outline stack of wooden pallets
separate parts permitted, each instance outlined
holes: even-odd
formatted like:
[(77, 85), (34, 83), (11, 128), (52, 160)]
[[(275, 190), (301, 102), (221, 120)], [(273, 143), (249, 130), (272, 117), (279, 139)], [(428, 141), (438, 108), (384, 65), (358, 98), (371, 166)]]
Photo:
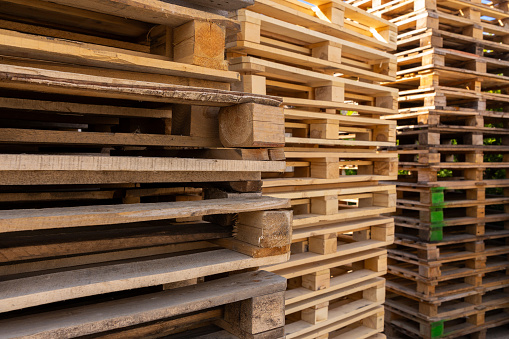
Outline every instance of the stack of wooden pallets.
[(294, 214), (291, 261), (263, 268), (288, 278), (288, 289), (286, 293), (286, 338), (382, 338), (385, 281), (382, 277), (386, 272), (386, 251), (383, 247), (393, 242), (393, 219), (380, 215), (395, 211), (395, 186), (379, 184), (379, 180), (394, 180), (397, 175), (397, 154), (393, 152), (378, 152), (378, 147), (395, 145), (396, 123), (379, 117), (397, 113), (397, 90), (379, 85), (395, 79), (396, 58), (387, 52), (395, 48), (395, 25), (340, 1), (307, 1), (314, 6), (297, 1), (285, 0), (256, 0), (254, 4), (236, 13), (242, 28), (241, 33), (230, 37), (227, 47), (231, 70), (241, 72), (242, 82), (235, 87), (246, 92), (283, 96), (286, 143), (285, 151), (286, 169), (284, 173), (266, 172), (263, 176), (263, 192), (265, 196), (290, 199)]
[(395, 245), (390, 251), (388, 289), (393, 295), (387, 301), (387, 324), (391, 330), (417, 338), (454, 338), (467, 335), (471, 338), (490, 338), (492, 330), (509, 322), (508, 266), (509, 236), (508, 153), (508, 74), (509, 30), (505, 24), (509, 16), (507, 3), (479, 1), (447, 0), (443, 1), (393, 1), (385, 3), (358, 1), (355, 5), (373, 7), (368, 11), (398, 24), (398, 79), (390, 85), (400, 88), (400, 114), (388, 119), (397, 119), (400, 161), (399, 170)]
[(239, 23), (222, 15), (222, 9), (242, 8), (250, 1), (187, 1), (187, 6), (155, 0), (1, 0), (0, 5), (0, 235), (0, 337), (56, 337), (153, 338), (171, 335), (187, 338), (284, 338), (284, 294), (287, 280), (269, 272), (255, 270), (258, 266), (283, 263), (289, 259), (292, 214), (288, 200), (261, 196), (261, 172), (283, 172), (284, 119), (280, 98), (230, 91), (230, 83), (238, 81), (239, 73), (228, 71), (224, 54), (225, 38), (240, 29)]

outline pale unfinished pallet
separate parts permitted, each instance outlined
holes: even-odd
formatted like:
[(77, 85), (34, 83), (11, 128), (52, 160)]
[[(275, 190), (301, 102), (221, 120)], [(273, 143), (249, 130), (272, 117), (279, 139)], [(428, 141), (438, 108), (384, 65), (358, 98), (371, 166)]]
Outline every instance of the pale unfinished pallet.
[(257, 0), (252, 6), (246, 7), (251, 11), (270, 16), (279, 16), (285, 20), (307, 28), (339, 38), (355, 42), (362, 45), (384, 50), (390, 50), (395, 48), (396, 29), (389, 21), (382, 19), (341, 1), (335, 0), (310, 0), (307, 4), (294, 0)]
[(229, 37), (226, 47), (230, 53), (247, 54), (311, 68), (328, 74), (337, 73), (342, 73), (348, 76), (374, 81), (385, 81), (390, 80), (394, 77), (396, 68), (395, 59), (392, 55), (374, 48), (359, 45), (353, 42), (297, 25), (293, 22), (284, 17), (271, 12), (265, 15), (248, 10), (239, 10), (235, 17), (241, 24), (241, 32), (235, 36)]
[[(284, 103), (293, 106), (315, 107), (322, 101), (327, 102), (323, 108), (328, 108), (338, 110), (349, 110), (361, 112), (365, 109), (371, 114), (394, 114), (397, 107), (397, 93), (396, 89), (335, 76), (267, 60), (260, 59), (249, 56), (243, 56), (236, 58), (230, 59), (230, 69), (246, 74), (251, 74), (247, 77), (243, 77), (244, 88), (252, 88), (250, 92), (262, 94), (274, 94), (285, 97), (293, 95), (283, 94), (294, 92), (295, 104), (289, 98)], [(359, 107), (354, 104), (345, 103), (345, 100), (360, 103)], [(274, 88), (273, 92), (266, 91), (270, 87)], [(298, 101), (307, 99), (312, 102)], [(254, 87), (253, 82), (257, 83)]]
[[(299, 187), (285, 186), (279, 191), (272, 191), (264, 189), (263, 194), (267, 196), (290, 199), (295, 215), (292, 227), (298, 229), (314, 226), (322, 225), (333, 222), (365, 217), (375, 217), (381, 214), (395, 212), (396, 193), (395, 186), (383, 185), (379, 185), (375, 182), (374, 184), (362, 185), (358, 184), (345, 186), (331, 187), (327, 185), (320, 186), (316, 185), (300, 189)], [(284, 181), (288, 185), (290, 180)]]
[[(354, 337), (358, 335), (365, 338), (382, 330), (383, 308), (379, 306), (383, 303), (385, 292), (384, 279), (380, 278), (386, 273), (386, 251), (381, 249), (368, 249), (358, 249), (349, 254), (345, 247), (344, 255), (339, 249), (337, 253), (326, 255), (307, 253), (293, 254), (288, 264), (276, 265), (267, 269), (288, 278), (288, 288), (285, 298), (287, 322), (285, 329), (287, 337), (294, 338), (313, 338), (321, 336), (335, 338), (334, 331)], [(358, 329), (360, 319), (361, 328)]]

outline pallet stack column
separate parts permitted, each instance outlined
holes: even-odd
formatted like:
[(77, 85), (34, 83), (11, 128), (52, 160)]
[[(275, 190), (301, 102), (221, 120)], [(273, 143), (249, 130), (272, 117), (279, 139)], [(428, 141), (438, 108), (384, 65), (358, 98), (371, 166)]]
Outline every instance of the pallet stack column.
[(289, 200), (262, 196), (261, 172), (283, 172), (284, 118), (281, 97), (230, 91), (240, 79), (240, 73), (228, 70), (225, 49), (227, 36), (240, 32), (240, 22), (227, 17), (229, 12), (245, 7), (250, 1), (162, 1), (156, 0), (24, 1), (0, 0), (0, 50), (0, 190), (0, 337), (12, 338), (41, 337), (48, 338), (152, 338), (167, 337), (194, 338), (284, 338), (286, 279), (258, 267), (289, 261), (293, 214)]
[(286, 168), (284, 173), (267, 172), (263, 174), (263, 195), (290, 199), (293, 212), (291, 256), (290, 262), (263, 267), (288, 279), (288, 288), (285, 296), (286, 308), (285, 338), (383, 338), (383, 304), (385, 297), (385, 281), (381, 278), (387, 271), (387, 255), (383, 247), (392, 243), (394, 234), (393, 219), (381, 215), (395, 211), (395, 186), (382, 184), (378, 181), (395, 179), (397, 174), (397, 153), (378, 151), (379, 147), (394, 146), (396, 139), (396, 124), (379, 117), (397, 113), (397, 90), (380, 85), (385, 81), (394, 81), (396, 69), (395, 57), (387, 52), (395, 48), (395, 25), (340, 1), (309, 1), (314, 7), (295, 1), (256, 0), (253, 5), (238, 11), (233, 17), (241, 22), (242, 32), (228, 38), (227, 47), (230, 69), (240, 73), (242, 82), (233, 86), (237, 90), (258, 94), (283, 96), (285, 123), (285, 146)]
[(448, 0), (444, 1), (393, 1), (389, 2), (355, 1), (350, 3), (398, 25), (397, 53), (398, 67), (397, 80), (386, 85), (399, 88), (399, 114), (384, 118), (398, 121), (398, 146), (392, 149), (400, 153), (397, 210), (395, 215), (396, 235), (395, 245), (389, 249), (388, 299), (386, 303), (386, 327), (391, 335), (405, 335), (415, 338), (492, 338), (509, 323), (507, 289), (509, 282), (507, 274), (508, 237), (507, 226), (507, 145), (504, 137), (508, 133), (506, 117), (508, 95), (506, 90), (509, 79), (506, 75), (509, 31), (505, 24), (509, 16), (506, 3), (497, 2)]

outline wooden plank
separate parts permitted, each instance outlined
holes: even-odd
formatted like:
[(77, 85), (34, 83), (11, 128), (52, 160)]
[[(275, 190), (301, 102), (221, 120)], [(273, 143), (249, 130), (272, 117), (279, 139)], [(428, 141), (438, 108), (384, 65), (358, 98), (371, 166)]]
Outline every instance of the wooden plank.
[(384, 225), (394, 220), (392, 218), (384, 217), (375, 217), (373, 218), (364, 218), (357, 220), (346, 221), (323, 225), (321, 227), (311, 226), (307, 228), (303, 228), (294, 230), (292, 236), (292, 240), (296, 240), (308, 238), (313, 236), (322, 235), (326, 234), (331, 233), (345, 232), (362, 228), (367, 227)]
[(281, 62), (285, 62), (313, 68), (323, 69), (329, 71), (334, 71), (345, 74), (355, 76), (374, 81), (388, 81), (393, 80), (393, 77), (386, 75), (360, 69), (356, 67), (317, 58), (296, 53), (277, 48), (262, 45), (247, 41), (238, 41), (227, 45), (228, 52), (241, 52), (261, 57), (274, 59)]
[(171, 146), (204, 147), (221, 147), (222, 145), (218, 138), (195, 137), (189, 136), (149, 134), (133, 133), (84, 132), (72, 131), (60, 131), (8, 128), (0, 128), (0, 143), (19, 144), (51, 144), (74, 145), (127, 146)]
[[(79, 255), (71, 255), (59, 257), (46, 258), (41, 260), (14, 262), (10, 262), (2, 266), (2, 273), (6, 275), (35, 274), (40, 273), (42, 269), (47, 270), (57, 270), (67, 269), (78, 266), (89, 265), (95, 265), (120, 260), (141, 260), (155, 256), (175, 255), (175, 253), (187, 251), (194, 252), (218, 248), (206, 241), (198, 241), (198, 242), (174, 244), (157, 246), (127, 249), (121, 250), (114, 250), (107, 252), (87, 253), (83, 253)], [(35, 248), (35, 253), (39, 250)]]
[(37, 100), (14, 98), (0, 97), (0, 108), (6, 109), (30, 111), (41, 112), (52, 112), (68, 114), (79, 114), (95, 116), (131, 117), (162, 118), (172, 118), (172, 110), (169, 106), (165, 109), (155, 109), (139, 108), (116, 106), (88, 104), (83, 104), (59, 101), (49, 101)]
[(292, 255), (290, 261), (269, 267), (263, 268), (283, 276), (288, 279), (315, 272), (320, 269), (324, 269), (336, 267), (358, 261), (379, 256), (386, 256), (387, 251), (379, 248), (390, 244), (379, 241), (369, 240), (359, 241), (359, 242), (342, 245), (342, 249), (339, 248), (335, 253), (325, 255), (311, 252), (299, 253)]
[(393, 142), (373, 141), (351, 140), (335, 140), (329, 139), (309, 138), (289, 137), (285, 137), (286, 144), (307, 144), (316, 145), (339, 146), (380, 146), (378, 147), (387, 146), (393, 146), (394, 144)]
[(343, 195), (354, 195), (363, 193), (382, 192), (392, 193), (396, 193), (395, 186), (376, 185), (378, 186), (356, 187), (335, 188), (331, 189), (310, 189), (305, 191), (289, 192), (268, 192), (264, 195), (272, 196), (277, 198), (292, 199), (296, 199), (317, 197), (321, 197), (331, 195), (341, 196), (339, 198)]
[(398, 110), (396, 109), (363, 105), (359, 105), (341, 102), (335, 102), (320, 100), (303, 99), (299, 98), (283, 97), (283, 104), (289, 106), (319, 108), (340, 110), (344, 110), (356, 112), (360, 114), (378, 114), (382, 115), (397, 114)]
[(38, 69), (42, 68), (47, 70), (60, 71), (72, 73), (77, 73), (96, 76), (115, 78), (139, 81), (153, 82), (196, 87), (220, 89), (225, 90), (230, 90), (230, 83), (205, 80), (196, 78), (181, 77), (150, 73), (145, 73), (85, 66), (75, 64), (55, 63), (47, 61), (28, 59), (20, 59), (6, 56), (2, 58), (2, 63), (8, 65), (24, 67), (32, 67)]
[(5, 237), (1, 240), (0, 257), (0, 262), (5, 263), (11, 262), (81, 254), (97, 252), (108, 252), (125, 249), (157, 246), (161, 245), (208, 240), (222, 238), (231, 237), (232, 233), (229, 229), (215, 224), (203, 222), (183, 223), (161, 222), (163, 223), (144, 222), (146, 223), (133, 223), (120, 228), (113, 226), (111, 228), (71, 230), (61, 229), (57, 231), (16, 236), (17, 237)]
[(324, 289), (313, 291), (307, 288), (302, 287), (298, 287), (287, 291), (285, 295), (285, 304), (289, 306), (295, 303), (301, 302), (314, 297), (329, 293), (330, 292), (346, 288), (381, 276), (384, 272), (375, 272), (365, 269), (357, 270), (350, 273), (331, 278), (329, 287)]
[(139, 44), (122, 41), (84, 34), (83, 34), (45, 27), (26, 24), (18, 22), (3, 20), (0, 19), (0, 28), (26, 33), (54, 37), (62, 39), (80, 41), (88, 43), (92, 43), (100, 45), (121, 48), (134, 51), (148, 53), (150, 52), (150, 46), (148, 45)]
[(273, 106), (279, 106), (281, 102), (280, 98), (253, 94), (166, 84), (128, 80), (66, 72), (54, 71), (37, 68), (14, 66), (2, 64), (0, 68), (0, 87), (27, 90), (33, 90), (45, 92), (85, 95), (96, 97), (119, 98), (131, 100), (153, 101), (173, 103), (192, 104), (210, 106), (230, 106), (243, 103), (255, 103)]
[(374, 118), (368, 118), (357, 115), (348, 115), (336, 114), (324, 113), (308, 111), (293, 109), (285, 109), (284, 112), (285, 117), (292, 119), (307, 120), (322, 120), (338, 121), (340, 125), (351, 125), (372, 126), (389, 125), (392, 127), (396, 127), (396, 121)]
[(157, 259), (139, 261), (135, 259), (116, 264), (96, 266), (9, 280), (0, 282), (0, 312), (4, 312), (59, 301), (143, 287), (153, 286), (191, 279), (205, 276), (260, 266), (265, 263), (274, 264), (287, 260), (287, 255), (258, 258), (252, 258), (246, 255), (223, 249), (179, 256), (171, 255)]
[(313, 87), (328, 86), (332, 85), (339, 86), (344, 86), (346, 91), (351, 91), (373, 96), (397, 94), (397, 89), (369, 83), (356, 81), (345, 78), (336, 77), (332, 75), (311, 71), (305, 69), (270, 61), (247, 56), (247, 57), (234, 58), (230, 60), (230, 69), (238, 71), (243, 71), (243, 64), (248, 64), (250, 68), (261, 68), (264, 70), (256, 73), (262, 75), (266, 75), (270, 77), (279, 77), (284, 80), (296, 81)]
[[(379, 302), (372, 302), (365, 299), (362, 299), (343, 305), (339, 302), (335, 303), (337, 305), (330, 307), (329, 315), (329, 319), (314, 326), (304, 321), (297, 321), (288, 331), (296, 331), (287, 334), (287, 339), (305, 339), (316, 338), (316, 335), (322, 335), (327, 334), (342, 328), (348, 328), (349, 325), (361, 322), (366, 322), (370, 321), (369, 317), (384, 313), (384, 309)], [(368, 330), (368, 335), (373, 334), (375, 335), (367, 337), (371, 339), (386, 339), (385, 335), (378, 336), (377, 334), (381, 329), (377, 328), (375, 329), (367, 327), (366, 324), (361, 326), (355, 326), (353, 330), (346, 333), (341, 333), (337, 336), (331, 338), (343, 338), (347, 339), (366, 338), (365, 336), (359, 336), (359, 330), (363, 334)]]
[[(265, 295), (283, 291), (286, 287), (286, 280), (276, 275), (261, 271), (239, 274), (226, 278), (191, 286), (102, 303), (26, 316), (0, 322), (3, 337), (18, 338), (32, 336), (40, 338), (71, 337), (89, 335), (116, 329), (164, 319), (171, 317), (248, 299), (260, 295)], [(30, 322), (30, 326), (25, 325)]]
[(58, 155), (0, 154), (0, 171), (130, 171), (150, 171), (175, 172), (179, 171), (234, 172), (238, 171), (243, 172), (276, 171), (276, 172), (284, 170), (285, 166), (284, 162), (280, 161), (264, 161), (230, 160), (197, 159), (177, 158), (137, 157), (90, 156)]
[[(247, 9), (270, 16), (277, 16), (278, 19), (293, 23), (325, 34), (352, 41), (354, 39), (360, 44), (384, 50), (389, 50), (395, 48), (395, 33), (392, 41), (381, 41), (372, 36), (368, 29), (369, 36), (358, 32), (342, 25), (345, 22), (337, 23), (331, 23), (316, 17), (309, 6), (306, 14), (306, 10), (301, 10), (289, 6), (289, 1), (283, 1), (260, 0)], [(301, 7), (306, 5), (298, 3)]]
[[(110, 331), (106, 334), (100, 334), (102, 339), (153, 338), (152, 335), (161, 336), (171, 335), (175, 336), (175, 332), (178, 332), (176, 339), (182, 334), (181, 330), (186, 328), (185, 334), (190, 334), (194, 335), (193, 328), (200, 326), (197, 330), (200, 336), (193, 339), (207, 339), (207, 335), (207, 334), (202, 335), (203, 331), (203, 326), (209, 325), (223, 317), (224, 310), (220, 307), (193, 314), (167, 320), (164, 319), (155, 323), (143, 323), (137, 326)], [(216, 329), (208, 338), (209, 339), (237, 339), (233, 335), (223, 330), (218, 333), (219, 329)]]
[(372, 287), (385, 287), (384, 285), (385, 279), (378, 277), (370, 279), (365, 279), (354, 283), (354, 279), (350, 280), (348, 284), (343, 277), (343, 284), (335, 285), (331, 291), (328, 287), (326, 292), (319, 295), (311, 296), (307, 299), (287, 305), (285, 311), (286, 315), (291, 314), (322, 303), (347, 296), (357, 292), (366, 290)]
[(18, 56), (23, 56), (27, 55), (31, 58), (89, 66), (108, 68), (177, 76), (196, 78), (217, 81), (232, 82), (238, 80), (238, 75), (234, 72), (212, 69), (207, 67), (185, 64), (168, 60), (162, 60), (149, 54), (139, 54), (127, 53), (120, 49), (81, 42), (27, 34), (0, 29), (0, 45), (5, 55)]
[(217, 182), (241, 182), (235, 186), (240, 188), (246, 181), (251, 183), (248, 186), (260, 181), (260, 172), (244, 172), (240, 171), (224, 172), (219, 171), (215, 172), (205, 171), (201, 172), (193, 171), (173, 171), (170, 176), (167, 172), (141, 171), (55, 171), (51, 170), (47, 171), (21, 171), (0, 171), (0, 185), (74, 185), (107, 184), (144, 183), (194, 183)]
[(268, 197), (248, 199), (239, 198), (235, 199), (218, 199), (194, 201), (108, 205), (85, 206), (56, 208), (18, 210), (8, 210), (0, 211), (0, 232), (8, 232), (84, 226), (110, 225), (114, 224), (189, 217), (217, 214), (239, 213), (270, 209), (287, 208), (289, 204), (288, 200)]
[(91, 0), (84, 3), (78, 3), (73, 0), (51, 0), (51, 2), (84, 9), (96, 12), (102, 13), (163, 25), (174, 27), (179, 26), (189, 21), (196, 20), (208, 21), (220, 24), (227, 28), (237, 30), (238, 26), (234, 21), (219, 15), (156, 0)]
[(29, 22), (42, 23), (44, 27), (51, 23), (55, 24), (61, 27), (69, 28), (75, 25), (79, 27), (79, 31), (84, 32), (100, 32), (102, 36), (107, 35), (120, 36), (127, 40), (141, 36), (146, 34), (151, 27), (149, 23), (137, 21), (118, 16), (84, 10), (77, 8), (59, 5), (53, 2), (26, 0), (2, 0), (2, 11), (7, 18), (23, 22)]

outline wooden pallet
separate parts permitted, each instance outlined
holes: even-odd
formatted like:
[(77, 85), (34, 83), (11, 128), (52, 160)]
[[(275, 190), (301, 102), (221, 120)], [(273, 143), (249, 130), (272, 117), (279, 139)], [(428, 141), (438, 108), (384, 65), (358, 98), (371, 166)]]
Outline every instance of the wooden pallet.
[[(281, 62), (314, 69), (328, 74), (341, 73), (352, 77), (375, 81), (390, 81), (395, 75), (395, 61), (393, 56), (387, 53), (342, 39), (308, 28), (296, 25), (284, 15), (271, 12), (264, 15), (248, 10), (242, 10), (237, 12), (235, 19), (239, 20), (242, 28), (241, 33), (231, 40), (226, 46), (230, 53), (241, 54), (247, 54), (262, 58), (277, 60)], [(379, 60), (379, 64), (372, 64), (371, 59)]]
[[(1, 211), (2, 216), (0, 229), (15, 241), (5, 251), (2, 257), (6, 256), (3, 295), (3, 312), (69, 299), (188, 280), (215, 274), (286, 261), (289, 253), (291, 232), (291, 212), (269, 210), (288, 206), (288, 201), (264, 197), (247, 199), (239, 198), (163, 203), (147, 203)], [(171, 220), (177, 218), (208, 216), (213, 223), (198, 221), (172, 225)], [(223, 221), (225, 214), (237, 215), (233, 238), (231, 228), (221, 229), (221, 225), (233, 227), (231, 222)], [(114, 231), (127, 222), (135, 237), (130, 239), (128, 233), (120, 235)], [(67, 230), (73, 230), (83, 237), (66, 241), (64, 236)], [(24, 236), (26, 231), (38, 232), (40, 236), (33, 245), (33, 235)], [(161, 233), (161, 227), (146, 227), (160, 224), (167, 230)], [(114, 246), (99, 250), (101, 244)], [(108, 225), (113, 227), (108, 234)], [(26, 256), (25, 250), (33, 254)], [(106, 234), (99, 233), (106, 228)], [(149, 224), (157, 220), (162, 222)], [(220, 246), (211, 245), (208, 241)]]
[[(353, 251), (339, 248), (336, 252), (323, 255), (309, 252), (297, 254), (292, 254), (290, 261), (285, 265), (274, 265), (268, 269), (288, 279), (289, 288), (285, 296), (287, 323), (285, 329), (287, 337), (296, 338), (312, 338), (329, 333), (329, 337), (335, 338), (333, 330), (343, 329), (337, 333), (348, 334), (355, 337), (354, 332), (364, 337), (380, 331), (380, 321), (365, 320), (361, 322), (365, 326), (362, 330), (351, 324), (376, 314), (376, 320), (383, 314), (383, 308), (377, 307), (383, 302), (384, 292), (384, 280), (379, 277), (386, 272), (386, 262), (385, 251), (380, 249), (369, 249), (368, 245)], [(364, 304), (355, 306), (351, 302)], [(359, 299), (353, 296), (359, 293)], [(368, 331), (365, 327), (372, 328)]]
[(355, 43), (381, 50), (390, 50), (395, 48), (395, 26), (389, 22), (350, 5), (342, 1), (334, 0), (330, 1), (314, 0), (305, 3), (289, 0), (257, 0), (252, 6), (246, 7), (251, 11), (270, 16), (277, 16), (283, 18), (284, 20), (312, 30), (339, 38), (355, 42)]
[[(311, 12), (309, 6), (297, 1), (261, 0), (241, 11), (235, 17), (241, 24), (241, 34), (230, 37), (227, 46), (231, 69), (241, 73), (241, 82), (232, 88), (252, 93), (283, 96), (285, 123), (285, 145), (286, 170), (279, 173), (263, 172), (262, 195), (290, 199), (294, 213), (291, 255), (289, 263), (264, 267), (289, 279), (286, 304), (287, 322), (285, 329), (287, 338), (371, 338), (382, 330), (382, 276), (386, 271), (386, 252), (380, 248), (393, 242), (393, 220), (379, 215), (394, 211), (395, 186), (380, 185), (379, 180), (395, 180), (397, 176), (397, 153), (377, 150), (395, 145), (395, 122), (379, 118), (397, 113), (396, 91), (379, 83), (395, 79), (394, 57), (384, 51), (395, 47), (390, 42), (383, 47), (378, 43), (373, 44), (359, 28), (366, 24), (385, 34), (392, 32), (385, 19), (378, 22), (365, 12), (339, 1), (310, 1), (316, 12)], [(380, 286), (378, 297), (362, 295), (373, 284)], [(365, 299), (366, 304), (355, 311), (350, 296), (358, 294), (353, 300)], [(348, 34), (355, 25), (356, 35)]]
[[(282, 160), (281, 155), (267, 147), (283, 146), (283, 117), (279, 99), (241, 93), (92, 76), (74, 73), (0, 65), (5, 77), (1, 85), (13, 91), (20, 86), (34, 91), (0, 99), (3, 107), (9, 112), (38, 112), (20, 119), (4, 116), (2, 120), (9, 128), (2, 128), (2, 152), (39, 153), (39, 154), (3, 154), (2, 185), (98, 184), (141, 182), (145, 183), (166, 181), (165, 172), (173, 172), (172, 182), (221, 181), (258, 181), (262, 170), (284, 170), (284, 163), (270, 160)], [(51, 101), (41, 100), (36, 95), (39, 91), (70, 94), (74, 93), (83, 103), (66, 96)], [(92, 97), (98, 101), (97, 95), (107, 100), (107, 104), (85, 104)], [(140, 108), (129, 107), (137, 97), (146, 103)], [(131, 100), (112, 110), (121, 97)], [(223, 147), (256, 147), (254, 150), (233, 149), (227, 150)], [(76, 122), (68, 112), (82, 116)], [(197, 132), (198, 126), (208, 126), (201, 134)], [(173, 147), (173, 150), (158, 150), (162, 147)], [(154, 104), (162, 99), (167, 104)], [(121, 156), (105, 156), (104, 152)], [(61, 171), (57, 177), (54, 170)], [(213, 106), (224, 106), (218, 110)], [(34, 97), (25, 100), (26, 95)], [(111, 149), (122, 146), (121, 150)], [(273, 136), (263, 136), (266, 132)], [(189, 176), (185, 171), (193, 171)], [(126, 157), (130, 154), (137, 157)]]
[[(157, 0), (145, 1), (138, 0), (107, 3), (101, 0), (79, 5), (72, 1), (61, 1), (51, 2), (32, 0), (21, 3), (9, 0), (4, 0), (1, 7), (3, 16), (12, 19), (0, 21), (0, 33), (4, 55), (16, 57), (28, 55), (31, 60), (41, 60), (78, 65), (155, 74), (165, 79), (177, 81), (179, 77), (193, 78), (198, 86), (228, 89), (227, 83), (237, 81), (238, 75), (227, 70), (228, 65), (224, 56), (225, 36), (238, 30), (239, 26), (237, 22), (212, 12), (211, 5), (197, 9)], [(242, 8), (250, 3), (243, 1), (230, 1), (227, 6), (233, 9)], [(198, 2), (186, 2), (188, 6), (196, 6)]]
[[(398, 122), (398, 146), (388, 148), (400, 154), (399, 175), (397, 183), (397, 211), (395, 215), (395, 245), (388, 249), (389, 256), (387, 289), (391, 293), (386, 304), (386, 332), (390, 338), (397, 338), (402, 334), (412, 338), (485, 338), (489, 328), (506, 324), (508, 317), (504, 310), (507, 262), (505, 191), (507, 180), (504, 175), (491, 179), (492, 173), (505, 171), (505, 139), (507, 95), (505, 89), (508, 79), (505, 72), (505, 56), (509, 50), (506, 40), (509, 32), (503, 24), (508, 16), (506, 6), (499, 3), (486, 4), (461, 0), (420, 2), (400, 0), (383, 2), (375, 0), (349, 0), (348, 3), (393, 22), (398, 26), (398, 63), (397, 80), (389, 84), (400, 89), (399, 114), (383, 117)], [(486, 139), (501, 140), (501, 145), (491, 145)], [(492, 161), (497, 155), (500, 159)]]
[[(96, 304), (74, 305), (33, 311), (25, 315), (10, 315), (1, 322), (2, 338), (24, 338), (28, 336), (49, 337), (59, 337), (64, 336), (71, 338), (87, 335), (104, 338), (131, 338), (145, 336), (160, 337), (177, 333), (189, 326), (196, 327), (196, 323), (211, 322), (218, 324), (232, 334), (226, 338), (284, 338), (283, 327), (284, 323), (283, 294), (286, 284), (285, 278), (263, 271), (238, 274), (224, 278), (185, 287), (115, 299)], [(242, 318), (239, 311), (242, 310)]]
[[(403, 311), (396, 307), (391, 307), (389, 301), (386, 305), (386, 327), (389, 329), (387, 333), (402, 333), (412, 338), (420, 339), (421, 338), (431, 339), (438, 338), (445, 338), (450, 339), (472, 334), (467, 338), (490, 338), (485, 336), (485, 331), (491, 328), (499, 326), (504, 326), (508, 323), (507, 314), (504, 310), (494, 306), (492, 307), (487, 305), (484, 310), (478, 311), (464, 312), (464, 317), (450, 318), (434, 322), (426, 321), (414, 315), (408, 306), (402, 307)], [(508, 304), (499, 303), (502, 308)]]

